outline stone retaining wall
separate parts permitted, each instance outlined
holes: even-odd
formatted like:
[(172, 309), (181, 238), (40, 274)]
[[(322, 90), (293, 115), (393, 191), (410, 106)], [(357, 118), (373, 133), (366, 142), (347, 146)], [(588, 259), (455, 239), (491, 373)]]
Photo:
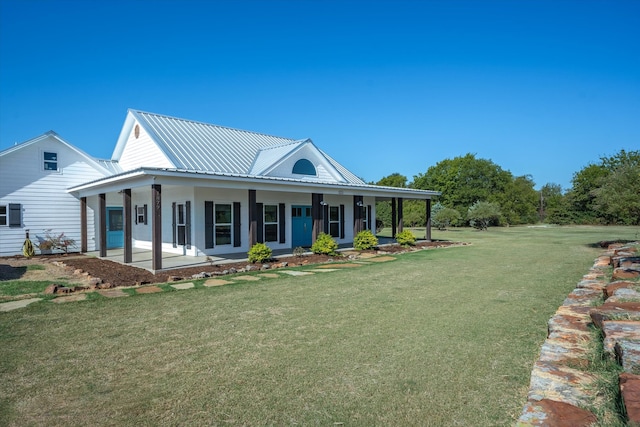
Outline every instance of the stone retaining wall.
[[(638, 242), (631, 244), (612, 244), (595, 262), (548, 323), (548, 336), (541, 348), (540, 355), (532, 370), (528, 399), (516, 426), (569, 426), (573, 427), (590, 426), (598, 421), (596, 415), (587, 409), (603, 405), (604, 396), (598, 396), (595, 385), (597, 378), (585, 368), (589, 365), (589, 358), (598, 335), (592, 332), (594, 327), (602, 329), (604, 350), (621, 365), (624, 371), (619, 378), (621, 393), (630, 425), (640, 425), (640, 279), (640, 261)], [(607, 278), (612, 267), (611, 279)]]

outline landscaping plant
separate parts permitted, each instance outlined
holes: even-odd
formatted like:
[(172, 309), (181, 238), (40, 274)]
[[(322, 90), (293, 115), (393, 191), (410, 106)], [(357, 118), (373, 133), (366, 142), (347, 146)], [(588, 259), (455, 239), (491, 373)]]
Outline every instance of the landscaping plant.
[(354, 239), (354, 249), (359, 250), (367, 250), (374, 249), (378, 244), (378, 240), (376, 236), (369, 230), (363, 230), (356, 235)]
[(338, 245), (336, 241), (328, 234), (323, 232), (318, 235), (316, 240), (311, 247), (311, 251), (316, 254), (333, 255), (338, 255), (337, 251)]
[(248, 252), (248, 258), (249, 262), (254, 263), (259, 262), (257, 263), (262, 263), (267, 261), (271, 259), (272, 255), (272, 250), (268, 246), (263, 243), (255, 243)]
[(416, 241), (416, 239), (413, 233), (409, 230), (404, 230), (398, 233), (397, 233), (395, 237), (398, 244), (405, 247), (414, 246)]

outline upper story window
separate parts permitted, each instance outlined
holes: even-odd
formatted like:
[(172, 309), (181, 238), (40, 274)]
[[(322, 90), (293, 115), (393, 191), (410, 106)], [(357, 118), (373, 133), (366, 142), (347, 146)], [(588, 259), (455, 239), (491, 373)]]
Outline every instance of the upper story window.
[(313, 164), (307, 159), (300, 159), (293, 165), (292, 173), (296, 174), (316, 176), (317, 174), (316, 170)]
[(44, 164), (43, 162), (44, 170), (49, 171), (58, 171), (58, 158), (57, 153), (53, 152), (45, 152), (47, 151), (43, 152), (43, 156)]

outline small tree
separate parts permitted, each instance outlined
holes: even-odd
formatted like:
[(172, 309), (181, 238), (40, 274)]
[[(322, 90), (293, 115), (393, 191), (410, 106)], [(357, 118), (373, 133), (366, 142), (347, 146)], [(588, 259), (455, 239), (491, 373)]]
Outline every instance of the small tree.
[(451, 225), (456, 225), (460, 221), (462, 217), (460, 213), (455, 209), (443, 207), (433, 215), (432, 220), (434, 225), (440, 230), (444, 230)]
[(468, 209), (467, 218), (472, 226), (480, 230), (487, 230), (489, 225), (492, 223), (497, 223), (501, 215), (500, 209), (498, 205), (493, 203), (477, 201)]

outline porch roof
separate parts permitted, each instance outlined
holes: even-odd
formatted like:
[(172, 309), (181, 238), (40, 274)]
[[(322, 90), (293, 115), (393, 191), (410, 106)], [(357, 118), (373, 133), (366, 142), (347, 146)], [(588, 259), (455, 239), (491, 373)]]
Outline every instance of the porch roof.
[(442, 193), (437, 191), (390, 187), (365, 184), (343, 183), (315, 181), (309, 181), (302, 179), (214, 172), (194, 170), (189, 170), (143, 167), (69, 188), (67, 191), (81, 197), (95, 195), (108, 192), (116, 192), (126, 188), (135, 188), (155, 184), (206, 187), (238, 189), (250, 189), (266, 191), (275, 191), (305, 193), (325, 193), (330, 194), (372, 196), (378, 198), (429, 199)]

